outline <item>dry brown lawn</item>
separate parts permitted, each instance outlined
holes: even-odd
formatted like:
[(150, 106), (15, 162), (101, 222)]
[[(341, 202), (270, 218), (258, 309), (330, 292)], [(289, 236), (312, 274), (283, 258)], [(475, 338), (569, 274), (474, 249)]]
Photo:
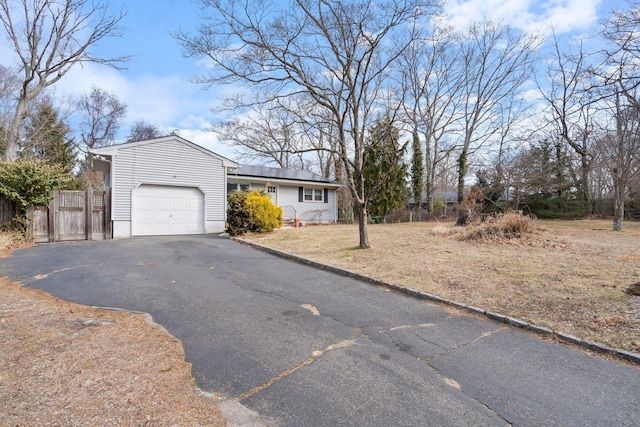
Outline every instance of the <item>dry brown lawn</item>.
[(282, 229), (270, 234), (244, 236), (253, 242), (309, 259), (365, 275), (396, 285), (423, 291), (440, 297), (516, 318), (612, 347), (638, 353), (640, 349), (640, 297), (627, 294), (624, 290), (640, 282), (640, 223), (625, 222), (623, 232), (613, 232), (611, 221), (583, 220), (579, 221), (533, 221), (533, 232), (521, 238), (490, 240), (464, 240), (451, 223), (382, 224), (369, 226), (371, 250), (359, 250), (357, 225), (309, 226), (297, 229)]
[[(225, 426), (214, 396), (206, 395), (198, 390), (191, 376), (190, 365), (185, 362), (181, 343), (157, 325), (147, 322), (142, 315), (97, 309), (61, 301), (43, 292), (24, 288), (0, 277), (0, 426), (73, 426)], [(7, 255), (10, 248), (17, 246), (4, 235), (0, 235), (0, 253)]]

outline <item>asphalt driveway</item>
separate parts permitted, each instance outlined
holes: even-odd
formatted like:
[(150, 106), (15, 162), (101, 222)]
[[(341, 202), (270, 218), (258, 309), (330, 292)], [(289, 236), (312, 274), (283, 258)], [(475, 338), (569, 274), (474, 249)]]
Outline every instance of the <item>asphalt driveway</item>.
[(0, 260), (1, 274), (71, 302), (146, 312), (183, 343), (187, 361), (193, 364), (193, 375), (201, 389), (218, 393), (252, 410), (279, 426), (461, 426), (476, 425), (565, 426), (640, 425), (640, 369), (592, 356), (498, 323), (453, 313), (445, 308), (267, 254), (217, 236), (182, 236), (42, 245), (13, 252), (13, 256)]

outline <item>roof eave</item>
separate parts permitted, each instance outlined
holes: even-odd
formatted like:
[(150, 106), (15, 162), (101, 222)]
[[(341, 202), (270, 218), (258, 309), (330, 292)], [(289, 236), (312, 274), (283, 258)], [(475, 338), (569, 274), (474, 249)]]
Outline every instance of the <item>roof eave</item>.
[(238, 179), (243, 179), (262, 182), (267, 182), (284, 184), (297, 185), (307, 185), (311, 184), (319, 186), (328, 187), (333, 187), (338, 188), (343, 185), (335, 182), (330, 182), (311, 180), (294, 180), (283, 178), (276, 178), (260, 176), (250, 175), (240, 175), (229, 173), (227, 177), (232, 177)]

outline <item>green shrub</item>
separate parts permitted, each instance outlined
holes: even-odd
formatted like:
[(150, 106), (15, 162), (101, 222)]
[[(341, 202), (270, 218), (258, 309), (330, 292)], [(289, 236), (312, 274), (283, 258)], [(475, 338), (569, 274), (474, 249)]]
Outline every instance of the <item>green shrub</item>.
[(37, 161), (18, 161), (14, 162), (0, 162), (0, 194), (6, 201), (14, 203), (17, 209), (17, 213), (12, 220), (3, 225), (2, 230), (9, 233), (16, 239), (30, 240), (29, 229), (26, 214), (28, 206), (49, 205), (51, 190), (70, 189), (74, 184), (74, 179), (72, 175), (64, 170), (62, 166), (49, 164)]
[(7, 201), (16, 203), (18, 209), (24, 214), (29, 206), (47, 205), (49, 203), (51, 190), (66, 189), (73, 184), (73, 177), (59, 165), (55, 165), (47, 164), (36, 161), (19, 161), (15, 162), (0, 162), (0, 193)]
[(248, 191), (234, 191), (228, 194), (227, 225), (226, 231), (232, 236), (234, 236), (245, 233), (249, 229), (250, 216), (245, 204)]
[(228, 195), (227, 226), (226, 231), (233, 236), (239, 235), (248, 232), (270, 232), (282, 225), (283, 215), (282, 208), (274, 206), (269, 197), (261, 191), (234, 191)]
[(523, 204), (524, 210), (534, 215), (538, 218), (551, 219), (571, 219), (584, 218), (588, 212), (588, 206), (585, 201), (575, 198), (562, 196), (560, 197), (553, 197), (536, 194), (528, 195)]

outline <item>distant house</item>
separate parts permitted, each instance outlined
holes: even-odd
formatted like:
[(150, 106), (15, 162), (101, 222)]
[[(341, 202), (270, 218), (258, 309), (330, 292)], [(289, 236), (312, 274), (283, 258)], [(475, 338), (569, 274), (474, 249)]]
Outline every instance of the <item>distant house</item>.
[[(453, 208), (457, 206), (458, 198), (457, 191), (435, 191), (433, 195), (433, 200), (442, 202), (445, 206), (449, 208)], [(426, 192), (422, 192), (421, 209), (427, 209), (426, 199), (427, 197)], [(412, 196), (409, 200), (408, 209), (413, 210), (415, 206), (415, 201)]]
[(246, 165), (235, 169), (230, 169), (227, 176), (227, 194), (234, 190), (253, 189), (264, 191), (276, 205), (282, 207), (285, 220), (292, 220), (298, 217), (302, 223), (332, 223), (337, 221), (337, 203), (336, 190), (342, 186), (338, 183), (311, 172), (300, 170), (275, 168), (260, 166)]
[[(417, 218), (419, 220), (430, 219), (436, 217), (448, 217), (455, 216), (458, 203), (458, 198), (457, 191), (434, 191), (433, 198), (434, 202), (440, 202), (441, 207), (430, 214), (426, 215), (427, 204), (426, 201), (426, 192), (422, 192), (422, 200), (420, 206), (421, 212)], [(409, 210), (414, 211), (416, 206), (414, 198), (411, 197), (407, 206)]]
[(195, 234), (223, 232), (225, 227), (227, 171), (240, 165), (232, 161), (178, 136), (169, 136), (160, 138), (93, 149), (95, 170), (104, 172), (104, 186), (111, 189), (111, 213), (113, 237), (118, 238), (147, 235)]

